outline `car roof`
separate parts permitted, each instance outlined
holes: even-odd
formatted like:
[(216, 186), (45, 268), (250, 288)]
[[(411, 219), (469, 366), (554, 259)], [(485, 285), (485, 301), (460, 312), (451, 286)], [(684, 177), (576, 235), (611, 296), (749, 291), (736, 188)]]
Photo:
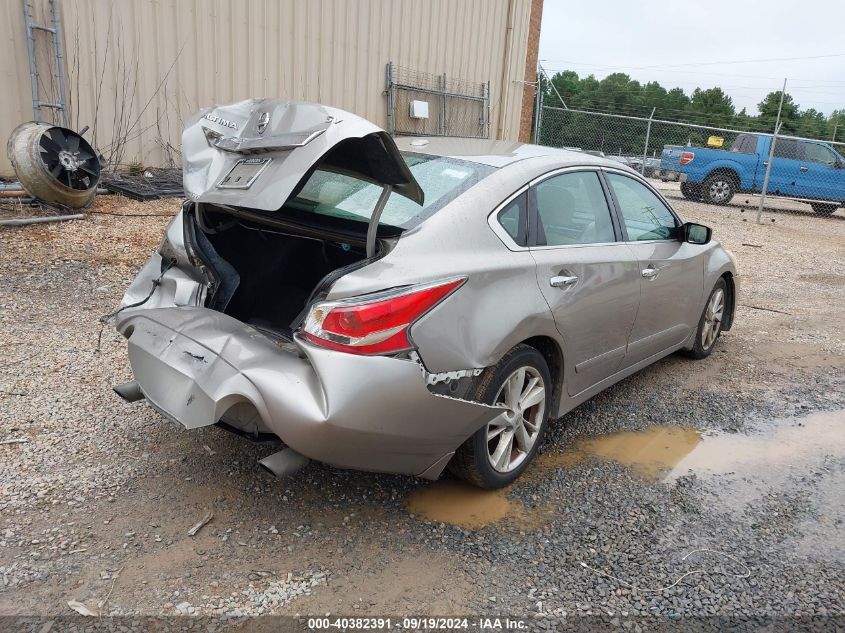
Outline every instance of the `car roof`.
[(560, 162), (560, 166), (575, 166), (586, 165), (618, 167), (619, 163), (583, 152), (511, 141), (472, 138), (399, 136), (395, 138), (396, 145), (402, 151), (449, 157), (478, 163), (499, 168), (530, 158), (543, 157), (555, 158)]

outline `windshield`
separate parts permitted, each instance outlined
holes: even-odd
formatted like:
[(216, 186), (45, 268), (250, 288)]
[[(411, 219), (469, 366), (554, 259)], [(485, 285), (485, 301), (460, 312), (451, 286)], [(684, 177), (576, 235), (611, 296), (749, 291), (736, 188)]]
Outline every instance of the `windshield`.
[[(379, 221), (379, 225), (387, 225), (404, 229), (413, 228), (465, 191), (494, 171), (493, 167), (456, 159), (403, 152), (402, 156), (424, 193), (424, 204), (421, 206), (401, 195), (394, 193), (389, 197)], [(382, 190), (381, 186), (347, 175), (317, 168), (300, 189), (283, 205), (288, 208), (318, 214), (368, 223)]]

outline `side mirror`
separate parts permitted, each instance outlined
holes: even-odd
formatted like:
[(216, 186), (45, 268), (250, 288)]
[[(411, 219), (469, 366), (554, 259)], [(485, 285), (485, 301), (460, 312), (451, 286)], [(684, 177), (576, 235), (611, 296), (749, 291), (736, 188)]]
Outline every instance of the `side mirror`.
[(693, 244), (703, 245), (710, 242), (712, 235), (712, 229), (706, 226), (695, 223), (689, 222), (682, 225), (683, 233), (683, 241)]

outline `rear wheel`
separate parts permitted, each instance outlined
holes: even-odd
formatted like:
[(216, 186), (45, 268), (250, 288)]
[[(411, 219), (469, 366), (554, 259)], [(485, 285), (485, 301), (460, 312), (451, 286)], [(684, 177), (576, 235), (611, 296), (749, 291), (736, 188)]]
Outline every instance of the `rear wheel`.
[(700, 319), (696, 333), (694, 347), (688, 352), (693, 359), (702, 359), (710, 355), (721, 332), (727, 301), (727, 286), (725, 280), (720, 278), (712, 290)]
[(693, 184), (686, 182), (680, 184), (680, 190), (684, 198), (693, 201), (700, 201), (702, 196), (701, 195), (701, 186)]
[(526, 345), (519, 345), (513, 349), (494, 367), (486, 370), (477, 386), (474, 399), (489, 404), (502, 406), (506, 411), (470, 437), (458, 450), (449, 465), (449, 470), (457, 476), (482, 488), (500, 488), (511, 483), (523, 472), (538, 450), (550, 414), (552, 385), (548, 367), (544, 357), (535, 349)]
[(703, 182), (703, 201), (718, 205), (727, 205), (731, 200), (736, 192), (737, 188), (734, 179), (727, 175), (718, 173), (710, 176)]
[(834, 213), (837, 209), (839, 205), (835, 204), (823, 203), (811, 203), (811, 206), (814, 212), (821, 215), (830, 215)]

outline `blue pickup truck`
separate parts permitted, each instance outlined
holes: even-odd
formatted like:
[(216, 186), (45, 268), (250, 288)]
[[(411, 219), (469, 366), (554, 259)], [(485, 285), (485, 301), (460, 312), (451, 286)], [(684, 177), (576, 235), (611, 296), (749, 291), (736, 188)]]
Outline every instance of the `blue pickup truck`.
[[(761, 192), (772, 138), (768, 135), (739, 134), (728, 150), (688, 146), (668, 145), (664, 147), (658, 176), (663, 180), (680, 181), (682, 194), (688, 199), (723, 205), (728, 204), (737, 192)], [(837, 208), (845, 205), (845, 158), (824, 142), (790, 138), (777, 138), (767, 195), (781, 196), (808, 202), (816, 213), (827, 215), (834, 213)]]

